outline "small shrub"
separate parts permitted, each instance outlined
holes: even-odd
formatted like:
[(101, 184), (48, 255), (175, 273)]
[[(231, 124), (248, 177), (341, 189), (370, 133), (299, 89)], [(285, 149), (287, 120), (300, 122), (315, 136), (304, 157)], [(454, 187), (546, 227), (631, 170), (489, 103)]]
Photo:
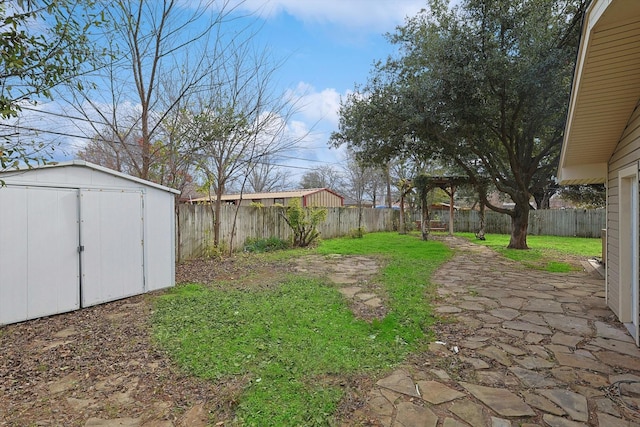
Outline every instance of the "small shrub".
[(204, 257), (209, 258), (222, 259), (227, 252), (228, 254), (228, 249), (227, 245), (222, 242), (218, 247), (212, 244), (208, 244), (204, 250)]
[(261, 253), (287, 249), (289, 247), (289, 243), (287, 241), (280, 239), (276, 237), (271, 237), (269, 238), (264, 238), (260, 239), (256, 238), (250, 238), (245, 242), (244, 251), (246, 252)]
[(215, 258), (219, 259), (223, 257), (225, 253), (228, 253), (229, 249), (228, 245), (225, 241), (221, 241), (218, 246), (214, 245), (210, 230), (205, 230), (205, 240), (203, 246), (203, 251), (202, 255), (206, 258)]
[(363, 226), (353, 229), (351, 229), (349, 233), (349, 237), (356, 239), (357, 238), (363, 238), (366, 233), (366, 228)]
[(261, 209), (259, 208), (264, 208), (264, 204), (260, 202), (252, 202), (248, 205), (251, 207)]
[(315, 207), (303, 208), (299, 199), (292, 199), (289, 204), (281, 215), (293, 232), (293, 247), (306, 247), (319, 238), (320, 233), (317, 229), (318, 225), (326, 221), (328, 210), (325, 208)]

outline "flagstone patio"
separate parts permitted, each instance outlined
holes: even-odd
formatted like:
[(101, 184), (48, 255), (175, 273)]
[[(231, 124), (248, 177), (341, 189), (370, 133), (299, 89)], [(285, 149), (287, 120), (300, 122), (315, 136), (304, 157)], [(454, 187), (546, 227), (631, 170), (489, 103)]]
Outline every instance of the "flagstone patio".
[(431, 344), (428, 354), (422, 355), (422, 366), (411, 362), (377, 382), (368, 399), (369, 410), (381, 425), (398, 427), (437, 426), (451, 427), (458, 426), (491, 427), (540, 426), (562, 427), (583, 426), (640, 426), (640, 352), (629, 335), (605, 304), (604, 280), (588, 272), (557, 274), (531, 270), (500, 256), (489, 249), (452, 236), (443, 240), (457, 252), (453, 259), (438, 270), (433, 279), (439, 287), (434, 309), (443, 319), (434, 329), (437, 341)]

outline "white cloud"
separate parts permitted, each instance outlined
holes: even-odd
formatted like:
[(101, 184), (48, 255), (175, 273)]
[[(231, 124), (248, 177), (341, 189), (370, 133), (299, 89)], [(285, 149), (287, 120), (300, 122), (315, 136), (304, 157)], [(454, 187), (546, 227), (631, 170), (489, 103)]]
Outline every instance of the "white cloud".
[(339, 120), (339, 110), (341, 97), (347, 94), (341, 94), (332, 88), (327, 88), (319, 92), (310, 84), (301, 81), (294, 89), (288, 89), (286, 96), (295, 101), (299, 109), (298, 114), (302, 116), (307, 122), (320, 124), (325, 127), (337, 128)]
[(246, 10), (266, 18), (272, 17), (280, 13), (287, 13), (299, 20), (308, 23), (332, 24), (352, 28), (359, 28), (378, 33), (382, 31), (389, 31), (396, 25), (401, 24), (406, 16), (412, 16), (425, 7), (425, 0), (266, 0), (246, 0), (236, 6), (240, 9)]

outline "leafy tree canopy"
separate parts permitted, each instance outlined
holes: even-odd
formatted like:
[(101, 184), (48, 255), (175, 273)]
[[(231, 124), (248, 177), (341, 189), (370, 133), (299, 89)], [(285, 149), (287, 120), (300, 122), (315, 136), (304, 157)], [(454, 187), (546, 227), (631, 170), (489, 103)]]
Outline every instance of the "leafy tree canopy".
[[(94, 2), (86, 0), (18, 0), (11, 2), (0, 2), (0, 119), (16, 118), (24, 102), (34, 102), (41, 98), (52, 99), (52, 89), (60, 84), (69, 82), (81, 72), (84, 65), (100, 54), (89, 43), (87, 32), (91, 26), (100, 25), (103, 21), (101, 14), (92, 12)], [(42, 153), (34, 153), (24, 146), (11, 139), (14, 134), (0, 130), (0, 168), (17, 167), (20, 162), (43, 161)]]
[(300, 181), (299, 186), (304, 189), (321, 188), (328, 188), (337, 191), (341, 191), (342, 187), (342, 177), (339, 170), (329, 165), (321, 165), (304, 173)]
[(606, 190), (604, 184), (594, 184), (592, 185), (587, 185), (565, 186), (560, 188), (559, 194), (563, 199), (571, 201), (579, 207), (586, 208), (604, 208), (606, 205)]
[(340, 130), (331, 137), (334, 144), (349, 144), (361, 157), (378, 161), (409, 153), (418, 153), (424, 158), (440, 158), (442, 162), (462, 171), (474, 182), (487, 179), (500, 191), (509, 195), (515, 203), (515, 209), (506, 209), (486, 202), (489, 207), (512, 217), (513, 230), (509, 247), (527, 249), (526, 235), (530, 199), (535, 189), (546, 188), (556, 168), (562, 140), (571, 79), (579, 37), (579, 25), (587, 0), (465, 0), (450, 9), (445, 2), (432, 0), (428, 9), (409, 19), (388, 39), (400, 49), (398, 56), (376, 66), (367, 85), (342, 103)]

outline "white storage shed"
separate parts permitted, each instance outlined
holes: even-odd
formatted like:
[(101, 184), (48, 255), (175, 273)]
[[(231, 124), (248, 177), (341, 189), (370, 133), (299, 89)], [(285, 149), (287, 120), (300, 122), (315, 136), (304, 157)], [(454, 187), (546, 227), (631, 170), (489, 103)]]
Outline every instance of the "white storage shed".
[(159, 289), (173, 286), (175, 279), (175, 227), (174, 196), (178, 191), (83, 161), (73, 161), (17, 171), (0, 172), (0, 178), (5, 184), (0, 190), (0, 324), (7, 324), (70, 311)]

